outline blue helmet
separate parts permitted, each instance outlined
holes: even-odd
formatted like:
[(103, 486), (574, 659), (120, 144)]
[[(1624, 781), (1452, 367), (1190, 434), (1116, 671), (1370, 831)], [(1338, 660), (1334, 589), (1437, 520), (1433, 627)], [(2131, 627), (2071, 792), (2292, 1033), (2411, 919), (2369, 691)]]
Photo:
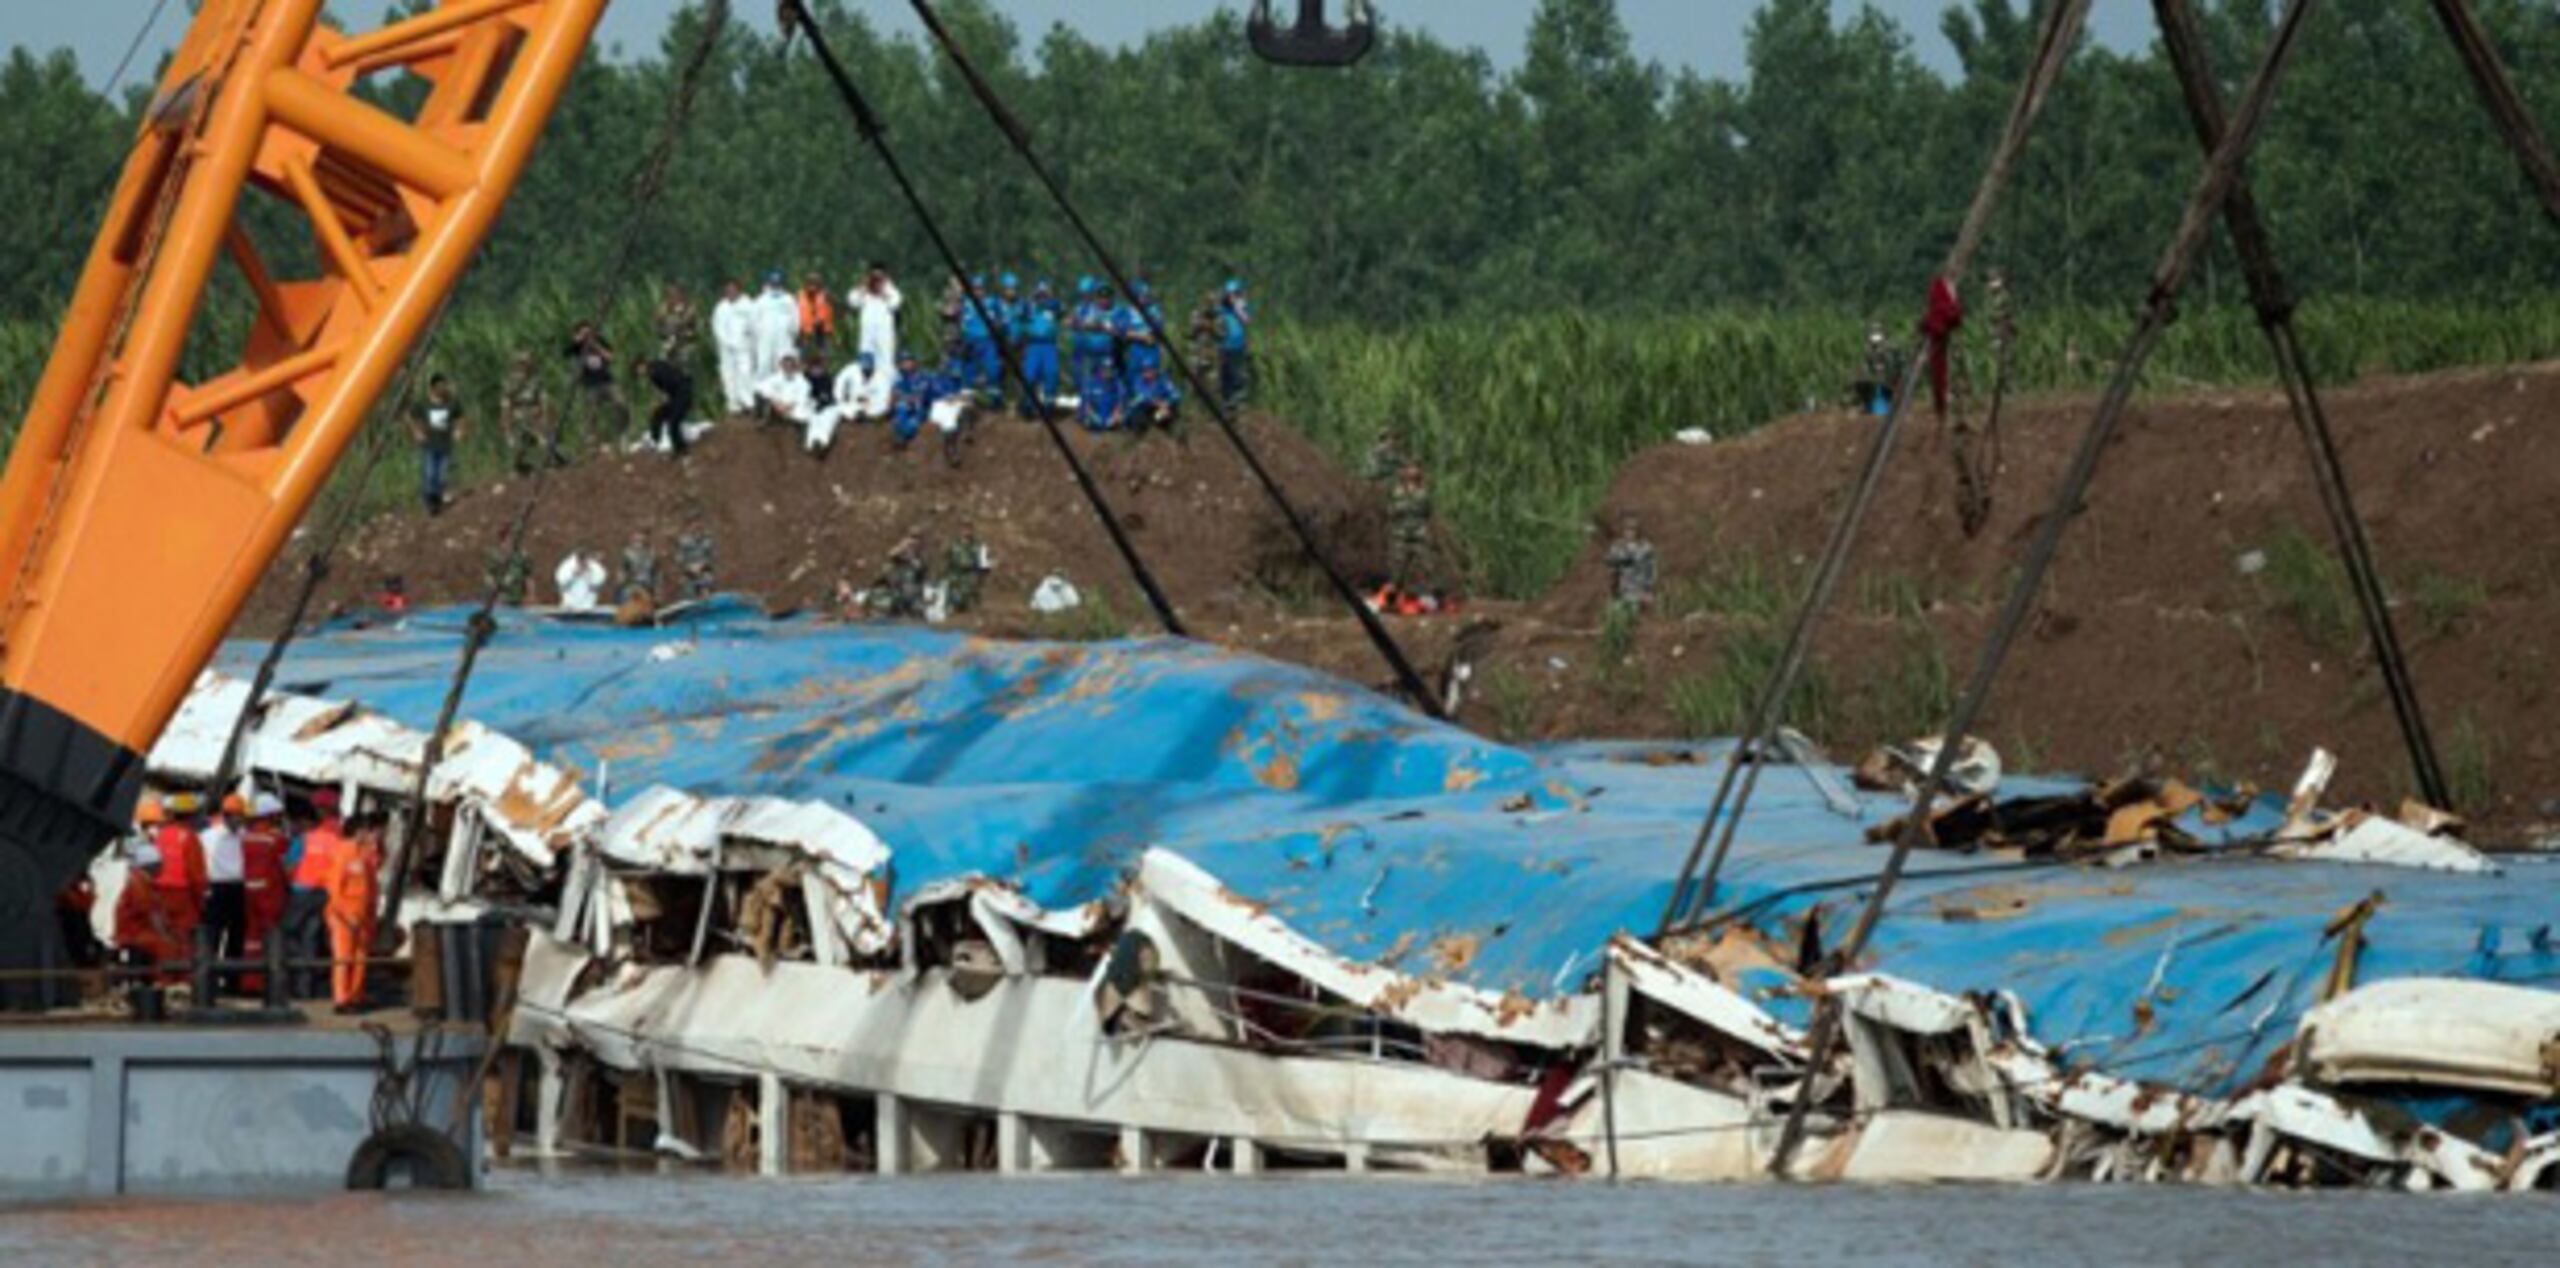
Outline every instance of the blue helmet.
[(1230, 278), (1225, 284), (1225, 291), (1229, 294), (1241, 294), (1245, 289), (1245, 283), (1239, 278)]
[(1008, 272), (1002, 275), (1000, 281), (1001, 288), (1007, 290), (1014, 290), (1019, 288), (1019, 280), (1016, 274)]
[(986, 274), (981, 273), (972, 275), (969, 281), (970, 288), (983, 290), (987, 284)]
[(1052, 286), (1049, 280), (1045, 278), (1041, 278), (1034, 283), (1033, 290), (1036, 295), (1046, 296), (1052, 294)]
[(1088, 296), (1094, 293), (1098, 282), (1092, 275), (1083, 275), (1078, 280), (1076, 292), (1079, 296)]

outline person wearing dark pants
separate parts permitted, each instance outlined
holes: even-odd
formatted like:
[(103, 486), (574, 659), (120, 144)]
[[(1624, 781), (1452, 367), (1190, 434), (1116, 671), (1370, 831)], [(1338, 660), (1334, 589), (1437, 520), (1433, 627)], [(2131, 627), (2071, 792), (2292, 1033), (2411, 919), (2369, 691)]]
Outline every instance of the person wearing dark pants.
[(1250, 391), (1251, 381), (1250, 341), (1253, 318), (1250, 302), (1241, 280), (1230, 280), (1226, 285), (1220, 320), (1218, 353), (1219, 391), (1223, 405), (1231, 411), (1240, 407)]
[(428, 515), (441, 515), (447, 502), (451, 457), (465, 430), (465, 415), (452, 381), (442, 373), (431, 377), (427, 398), (413, 409), (409, 427), (421, 453), (421, 496)]
[(691, 376), (676, 364), (665, 360), (654, 360), (645, 368), (648, 379), (662, 399), (651, 419), (651, 441), (674, 456), (682, 459), (687, 453), (685, 423), (694, 405), (695, 387)]

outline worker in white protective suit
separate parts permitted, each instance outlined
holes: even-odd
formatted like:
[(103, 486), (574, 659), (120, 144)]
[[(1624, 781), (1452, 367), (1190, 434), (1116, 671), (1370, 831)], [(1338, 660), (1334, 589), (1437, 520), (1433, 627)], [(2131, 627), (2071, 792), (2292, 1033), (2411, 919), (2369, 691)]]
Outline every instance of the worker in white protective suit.
[(777, 270), (767, 276), (763, 289), (754, 302), (754, 383), (760, 396), (764, 385), (778, 370), (785, 356), (795, 354), (799, 333), (800, 319), (798, 302), (785, 286), (783, 275)]
[(748, 412), (753, 406), (756, 375), (756, 304), (734, 278), (726, 284), (723, 297), (713, 311), (712, 328), (717, 349), (724, 414), (732, 415)]
[(904, 299), (884, 265), (874, 262), (862, 283), (849, 294), (849, 305), (858, 318), (858, 359), (869, 364), (870, 372), (857, 395), (848, 396), (840, 386), (836, 395), (840, 405), (851, 401), (864, 419), (886, 418), (892, 407), (898, 360), (897, 319)]
[(805, 432), (807, 449), (822, 457), (833, 430), (833, 410), (820, 408), (816, 402), (816, 393), (795, 352), (784, 355), (776, 372), (761, 382), (757, 389), (757, 415), (770, 422), (801, 427)]
[(608, 579), (608, 573), (601, 559), (592, 553), (574, 549), (560, 561), (555, 573), (561, 609), (568, 612), (590, 612), (595, 610)]
[(831, 384), (831, 405), (818, 409), (807, 424), (806, 449), (822, 458), (830, 449), (838, 427), (843, 423), (857, 421), (867, 416), (861, 404), (869, 383), (875, 377), (867, 355), (860, 355), (841, 369)]

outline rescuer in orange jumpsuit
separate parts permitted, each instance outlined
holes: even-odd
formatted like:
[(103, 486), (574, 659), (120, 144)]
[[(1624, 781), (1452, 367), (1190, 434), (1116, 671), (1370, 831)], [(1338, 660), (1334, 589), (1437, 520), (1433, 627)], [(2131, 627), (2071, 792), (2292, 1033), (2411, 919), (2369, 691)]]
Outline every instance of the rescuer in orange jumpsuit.
[(358, 1012), (365, 990), (365, 957), (369, 952), (375, 930), (382, 861), (382, 824), (379, 816), (366, 815), (353, 822), (353, 834), (337, 851), (328, 884), (327, 921), (331, 940), (333, 1001), (339, 1013)]
[[(305, 830), (298, 848), (289, 853), (289, 880), (284, 921), (288, 958), (298, 962), (317, 962), (329, 954), (326, 916), (328, 883), (338, 855), (345, 847), (337, 790), (324, 788), (316, 792), (311, 800), (317, 820)], [(326, 975), (306, 967), (293, 970), (291, 993), (297, 999), (319, 998), (326, 986)]]

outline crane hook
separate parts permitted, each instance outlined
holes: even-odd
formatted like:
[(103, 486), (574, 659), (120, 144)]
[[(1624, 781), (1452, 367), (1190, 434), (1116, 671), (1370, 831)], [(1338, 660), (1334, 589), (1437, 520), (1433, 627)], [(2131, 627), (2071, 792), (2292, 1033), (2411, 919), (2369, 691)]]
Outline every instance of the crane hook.
[(1337, 28), (1327, 22), (1325, 0), (1297, 0), (1298, 16), (1293, 26), (1283, 28), (1271, 16), (1275, 0), (1255, 0), (1248, 26), (1253, 49), (1261, 58), (1279, 65), (1334, 68), (1349, 67), (1364, 58), (1376, 43), (1377, 24), (1370, 0), (1346, 0), (1346, 25)]

